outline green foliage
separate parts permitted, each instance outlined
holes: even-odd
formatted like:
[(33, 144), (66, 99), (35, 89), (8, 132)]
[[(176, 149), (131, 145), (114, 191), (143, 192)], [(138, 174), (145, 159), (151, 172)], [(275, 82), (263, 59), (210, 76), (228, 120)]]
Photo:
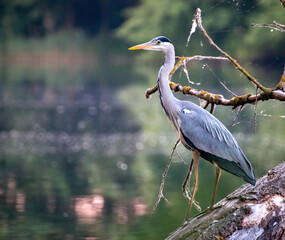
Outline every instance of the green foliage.
[[(128, 19), (122, 26), (118, 31), (118, 35), (122, 37), (128, 41), (134, 43), (148, 40), (156, 36), (161, 35), (167, 35), (172, 41), (177, 42), (182, 42), (185, 44), (186, 37), (188, 33), (191, 22), (192, 15), (188, 13), (194, 12), (194, 6), (187, 1), (183, 0), (175, 1), (168, 0), (164, 1), (159, 1), (143, 0), (140, 6), (126, 10), (125, 13)], [(183, 24), (183, 28), (180, 27), (181, 23)]]
[[(265, 59), (277, 57), (284, 59), (284, 50), (285, 48), (284, 33), (267, 28), (251, 27), (247, 34), (246, 34), (242, 43), (244, 47), (240, 47), (239, 53), (242, 57), (246, 57), (250, 59)], [(252, 23), (257, 23), (261, 24), (266, 23), (272, 24), (274, 20), (275, 21), (282, 24), (285, 24), (285, 10), (278, 1), (262, 1), (260, 5), (260, 11), (257, 11), (249, 15), (245, 18), (249, 26)], [(257, 49), (254, 51), (249, 53), (248, 49)]]
[[(274, 20), (281, 23), (284, 21), (284, 10), (278, 1), (265, 1), (259, 2), (254, 0), (250, 1), (195, 1), (182, 0), (176, 1), (169, 0), (159, 1), (144, 0), (137, 7), (126, 10), (125, 13), (127, 19), (123, 25), (119, 28), (117, 34), (128, 42), (137, 43), (145, 41), (159, 35), (166, 35), (174, 42), (178, 52), (185, 54), (185, 43), (191, 27), (193, 15), (197, 7), (201, 7), (204, 27), (217, 43), (222, 48), (243, 58), (257, 60), (258, 58), (267, 59), (274, 57), (283, 57), (283, 52), (281, 51), (285, 46), (283, 34), (278, 32), (266, 35), (263, 29), (255, 29), (249, 25), (253, 22), (264, 23), (270, 23)], [(190, 44), (191, 54), (199, 49), (199, 54), (212, 54), (217, 52), (208, 46), (199, 47), (201, 39), (204, 44), (205, 41), (200, 37), (195, 36)], [(247, 51), (249, 47), (252, 51)]]

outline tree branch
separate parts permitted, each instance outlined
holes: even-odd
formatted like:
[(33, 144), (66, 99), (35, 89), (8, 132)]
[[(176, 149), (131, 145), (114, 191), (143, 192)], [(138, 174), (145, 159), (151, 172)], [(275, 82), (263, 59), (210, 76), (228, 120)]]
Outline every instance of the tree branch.
[[(229, 61), (227, 58), (223, 57), (204, 56), (201, 55), (194, 55), (196, 56), (186, 57), (182, 57), (176, 56), (176, 59), (180, 59), (179, 60), (172, 70), (169, 76), (169, 79), (170, 81), (173, 75), (181, 66), (181, 65), (189, 62), (195, 60), (200, 60), (198, 61), (205, 60), (216, 60)], [(157, 83), (154, 87), (147, 89), (147, 91), (145, 93), (146, 98), (149, 99), (150, 99), (151, 94), (155, 93), (158, 89)]]
[(217, 49), (220, 53), (230, 60), (235, 67), (240, 71), (253, 83), (266, 94), (268, 95), (271, 93), (271, 89), (266, 88), (261, 84), (253, 77), (234, 59), (227, 53), (217, 46), (212, 39), (208, 34), (204, 28), (202, 24), (201, 12), (202, 11), (198, 8), (195, 13), (194, 18), (196, 18), (198, 27), (199, 27), (203, 34), (208, 40), (210, 44), (211, 45)]
[(171, 79), (173, 74), (174, 74), (179, 67), (183, 64), (185, 64), (193, 60), (216, 60), (229, 61), (229, 59), (224, 57), (216, 57), (210, 56), (194, 55), (196, 56), (186, 57), (181, 57), (177, 56), (176, 59), (180, 59), (179, 60), (170, 73), (169, 78)]
[[(208, 34), (204, 28), (202, 24), (201, 14), (201, 10), (198, 8), (195, 13), (193, 19), (193, 23), (190, 34), (188, 38), (188, 42), (190, 40), (190, 36), (194, 33), (197, 26), (198, 26), (211, 45), (215, 47), (224, 57), (202, 56), (198, 55), (190, 57), (181, 57), (177, 56), (176, 59), (179, 59), (177, 63), (174, 67), (169, 76), (170, 81), (175, 72), (183, 65), (193, 60), (218, 60), (229, 61), (252, 82), (257, 88), (262, 90), (262, 92), (258, 94), (248, 94), (244, 95), (236, 96), (230, 99), (226, 99), (223, 95), (210, 93), (202, 90), (198, 90), (193, 88), (189, 86), (182, 86), (178, 84), (171, 82), (169, 83), (172, 90), (178, 92), (182, 92), (183, 94), (190, 95), (194, 96), (206, 101), (209, 103), (218, 105), (231, 106), (235, 109), (239, 106), (243, 106), (246, 104), (254, 104), (259, 101), (263, 101), (271, 99), (275, 99), (281, 101), (285, 101), (285, 65), (284, 67), (284, 71), (280, 81), (277, 85), (275, 89), (267, 88), (261, 84), (253, 77), (234, 59), (227, 53), (217, 46), (212, 39)], [(147, 89), (145, 95), (148, 100), (152, 94), (158, 90), (157, 84), (154, 87)], [(276, 27), (282, 28), (285, 26), (278, 23), (273, 22)]]
[(234, 240), (243, 239), (267, 239), (276, 240), (285, 238), (285, 194), (284, 190), (285, 186), (285, 161), (270, 171), (264, 176), (257, 181), (256, 186), (245, 184), (222, 200), (215, 205), (216, 208), (211, 212), (208, 211), (193, 218), (180, 227), (167, 238), (168, 240), (173, 239), (177, 240), (182, 239), (191, 239), (195, 240), (210, 239), (230, 239)]
[[(187, 86), (182, 86), (182, 85), (171, 82), (169, 84), (171, 89), (176, 92), (181, 92), (186, 95), (191, 95), (197, 97), (206, 101), (212, 104), (228, 106), (232, 106), (233, 108), (234, 109), (240, 106), (247, 104), (255, 104), (256, 101), (265, 101), (271, 99), (275, 99), (281, 101), (285, 101), (285, 92), (282, 91), (278, 89), (274, 90), (272, 90), (270, 95), (269, 96), (263, 92), (259, 94), (255, 95), (256, 94), (250, 94), (242, 95), (228, 99), (224, 98), (224, 96), (220, 94), (215, 94), (211, 93), (201, 90), (200, 91), (191, 87)], [(150, 97), (149, 96), (157, 91), (157, 85), (152, 88), (148, 89), (145, 94), (148, 99)], [(285, 82), (285, 78), (284, 77), (282, 81), (284, 87)]]
[(251, 25), (255, 27), (267, 27), (275, 30), (280, 31), (284, 33), (285, 33), (285, 25), (283, 25), (279, 23), (278, 23), (275, 21), (273, 21), (273, 24), (258, 24), (252, 23)]
[(165, 182), (168, 171), (170, 167), (173, 155), (177, 147), (180, 142), (180, 139), (178, 139), (175, 144), (172, 150), (169, 161), (168, 162), (164, 172), (162, 176), (162, 179), (159, 191), (156, 202), (155, 203), (152, 209), (151, 213), (148, 220), (149, 223), (151, 219), (156, 210), (157, 207), (161, 199), (163, 197), (168, 204), (168, 201), (164, 195), (163, 192)]

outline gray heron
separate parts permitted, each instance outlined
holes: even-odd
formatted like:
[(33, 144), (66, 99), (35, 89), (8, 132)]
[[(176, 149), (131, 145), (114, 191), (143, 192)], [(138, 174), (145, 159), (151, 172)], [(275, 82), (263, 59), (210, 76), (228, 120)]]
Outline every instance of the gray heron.
[(167, 116), (175, 128), (183, 145), (192, 152), (192, 160), (194, 164), (194, 170), (195, 178), (192, 196), (189, 205), (186, 217), (188, 220), (190, 212), (198, 186), (198, 163), (200, 156), (214, 165), (216, 169), (216, 176), (210, 209), (213, 209), (214, 202), (219, 179), (221, 175), (221, 169), (240, 177), (250, 184), (255, 185), (255, 175), (251, 164), (228, 129), (214, 116), (204, 109), (197, 105), (189, 101), (181, 101), (174, 96), (169, 86), (169, 75), (175, 64), (175, 50), (171, 41), (167, 38), (163, 36), (159, 36), (148, 42), (131, 47), (129, 50), (144, 50), (163, 51), (165, 58), (164, 63), (159, 70), (157, 83), (158, 85), (159, 95), (162, 107)]

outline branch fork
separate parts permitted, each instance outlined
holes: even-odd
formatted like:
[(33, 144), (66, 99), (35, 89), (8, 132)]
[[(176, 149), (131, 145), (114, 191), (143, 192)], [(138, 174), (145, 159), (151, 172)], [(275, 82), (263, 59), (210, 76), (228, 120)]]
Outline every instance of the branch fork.
[[(204, 28), (202, 24), (201, 10), (198, 8), (195, 13), (192, 22), (192, 26), (187, 42), (188, 45), (191, 36), (195, 31), (198, 26), (204, 36), (209, 42), (212, 46), (216, 48), (223, 56), (203, 56), (199, 55), (188, 57), (183, 57), (177, 56), (178, 61), (171, 72), (169, 76), (170, 83), (169, 84), (171, 89), (176, 92), (181, 92), (187, 95), (191, 95), (203, 100), (207, 101), (206, 107), (209, 103), (217, 105), (232, 106), (234, 109), (240, 106), (244, 106), (246, 104), (255, 104), (259, 101), (265, 101), (271, 99), (275, 99), (281, 101), (285, 101), (285, 68), (280, 80), (275, 89), (268, 88), (264, 86), (255, 78), (251, 75), (233, 58), (226, 52), (216, 45), (213, 40), (208, 34)], [(236, 96), (230, 99), (226, 99), (223, 95), (219, 94), (215, 94), (205, 91), (196, 89), (189, 86), (182, 86), (171, 81), (173, 75), (181, 66), (185, 66), (189, 62), (195, 60), (203, 60), (228, 61), (232, 63), (236, 69), (240, 71), (246, 78), (256, 86), (257, 90), (259, 89), (263, 92), (259, 93)], [(152, 94), (159, 90), (156, 84), (154, 87), (147, 89), (145, 95), (148, 100)], [(274, 24), (280, 28), (285, 26), (275, 22)], [(255, 24), (254, 26), (264, 26)]]

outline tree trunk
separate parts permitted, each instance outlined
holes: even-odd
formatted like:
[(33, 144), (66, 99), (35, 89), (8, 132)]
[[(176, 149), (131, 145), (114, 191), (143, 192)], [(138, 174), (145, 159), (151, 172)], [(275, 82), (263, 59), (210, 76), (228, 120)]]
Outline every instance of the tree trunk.
[(264, 176), (257, 181), (256, 186), (245, 184), (222, 200), (215, 205), (216, 208), (211, 212), (206, 212), (191, 219), (172, 233), (167, 239), (189, 239), (193, 240), (216, 239), (243, 240), (247, 239), (252, 240), (268, 240), (285, 239), (285, 161), (271, 170)]

